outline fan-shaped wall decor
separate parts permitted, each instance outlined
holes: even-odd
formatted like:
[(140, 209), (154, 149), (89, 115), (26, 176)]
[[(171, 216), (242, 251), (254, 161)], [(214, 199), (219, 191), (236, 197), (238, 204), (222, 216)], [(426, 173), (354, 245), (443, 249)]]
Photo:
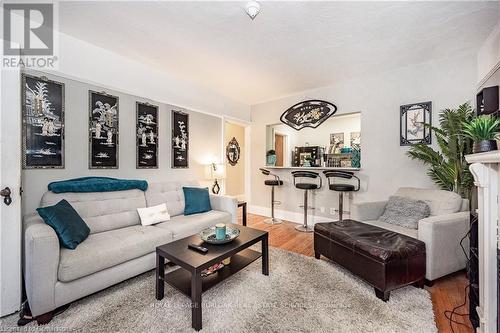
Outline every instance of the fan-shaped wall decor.
[(333, 103), (320, 100), (307, 100), (296, 104), (286, 110), (280, 117), (281, 122), (297, 130), (307, 127), (316, 128), (336, 112), (337, 108)]
[(228, 144), (226, 148), (226, 155), (227, 159), (230, 164), (230, 165), (235, 166), (237, 163), (240, 157), (240, 151), (241, 153), (240, 147), (235, 137), (233, 137)]

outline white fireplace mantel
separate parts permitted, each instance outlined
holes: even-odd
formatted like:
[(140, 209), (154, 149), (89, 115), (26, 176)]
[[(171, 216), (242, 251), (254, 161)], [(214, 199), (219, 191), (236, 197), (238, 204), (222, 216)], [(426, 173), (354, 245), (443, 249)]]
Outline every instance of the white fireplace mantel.
[(480, 291), (479, 300), (479, 305), (476, 309), (480, 320), (479, 332), (497, 332), (497, 283), (498, 285), (497, 250), (499, 248), (498, 239), (498, 223), (499, 217), (498, 198), (500, 187), (500, 151), (489, 152), (467, 155), (466, 158), (467, 162), (471, 163), (470, 170), (474, 178), (474, 182), (478, 189), (478, 241), (479, 263), (479, 287)]
[(468, 163), (496, 163), (500, 163), (500, 150), (496, 150), (496, 151), (466, 155), (466, 159)]

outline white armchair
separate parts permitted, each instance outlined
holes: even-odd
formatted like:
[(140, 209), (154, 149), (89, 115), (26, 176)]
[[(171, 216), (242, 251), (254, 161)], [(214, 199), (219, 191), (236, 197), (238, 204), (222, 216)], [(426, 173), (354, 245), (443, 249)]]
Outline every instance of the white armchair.
[[(470, 216), (468, 209), (468, 200), (463, 199), (456, 193), (440, 190), (436, 190), (409, 188), (401, 188), (393, 195), (426, 201), (431, 209), (431, 216), (418, 221), (418, 229), (411, 229), (379, 221), (379, 217), (383, 214), (387, 201), (351, 203), (351, 219), (377, 226), (409, 236), (423, 241), (426, 245), (426, 280), (431, 281), (462, 269), (466, 267), (466, 258), (460, 245), (461, 240), (469, 230)], [(469, 247), (468, 237), (462, 243), (467, 254)]]

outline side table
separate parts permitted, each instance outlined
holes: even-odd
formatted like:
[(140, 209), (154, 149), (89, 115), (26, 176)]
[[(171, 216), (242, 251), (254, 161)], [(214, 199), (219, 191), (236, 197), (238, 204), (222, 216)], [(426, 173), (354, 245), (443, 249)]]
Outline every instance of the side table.
[(242, 224), (243, 226), (247, 226), (247, 202), (245, 201), (238, 201), (238, 207), (242, 207)]

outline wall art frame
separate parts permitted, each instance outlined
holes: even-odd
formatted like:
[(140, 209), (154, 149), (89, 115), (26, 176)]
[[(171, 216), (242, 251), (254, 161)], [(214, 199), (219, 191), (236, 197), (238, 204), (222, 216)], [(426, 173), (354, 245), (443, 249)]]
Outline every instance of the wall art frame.
[(361, 132), (359, 131), (353, 131), (355, 132), (350, 132), (350, 147), (359, 149), (361, 145)]
[(235, 166), (238, 162), (241, 156), (241, 149), (238, 142), (234, 136), (229, 142), (226, 147), (226, 157), (228, 161), (231, 166)]
[(104, 91), (100, 92), (89, 90), (89, 121), (88, 125), (89, 131), (89, 169), (119, 169), (119, 97), (109, 94)]
[(172, 110), (171, 115), (171, 168), (178, 169), (189, 168), (189, 114), (181, 111), (176, 110)]
[(159, 107), (147, 102), (136, 102), (136, 169), (157, 169), (159, 166), (158, 156), (159, 148)]
[(22, 169), (61, 169), (65, 168), (65, 83), (50, 80), (44, 76), (37, 76), (22, 73), (22, 94), (21, 98), (22, 102)]
[(417, 144), (423, 144), (430, 145), (432, 142), (432, 131), (430, 127), (432, 124), (432, 101), (427, 102), (413, 103), (400, 106), (400, 146), (407, 146)]
[(329, 102), (321, 100), (307, 100), (295, 104), (286, 110), (280, 117), (280, 121), (298, 131), (306, 127), (315, 128), (319, 126), (337, 111), (337, 107), (333, 104)]

